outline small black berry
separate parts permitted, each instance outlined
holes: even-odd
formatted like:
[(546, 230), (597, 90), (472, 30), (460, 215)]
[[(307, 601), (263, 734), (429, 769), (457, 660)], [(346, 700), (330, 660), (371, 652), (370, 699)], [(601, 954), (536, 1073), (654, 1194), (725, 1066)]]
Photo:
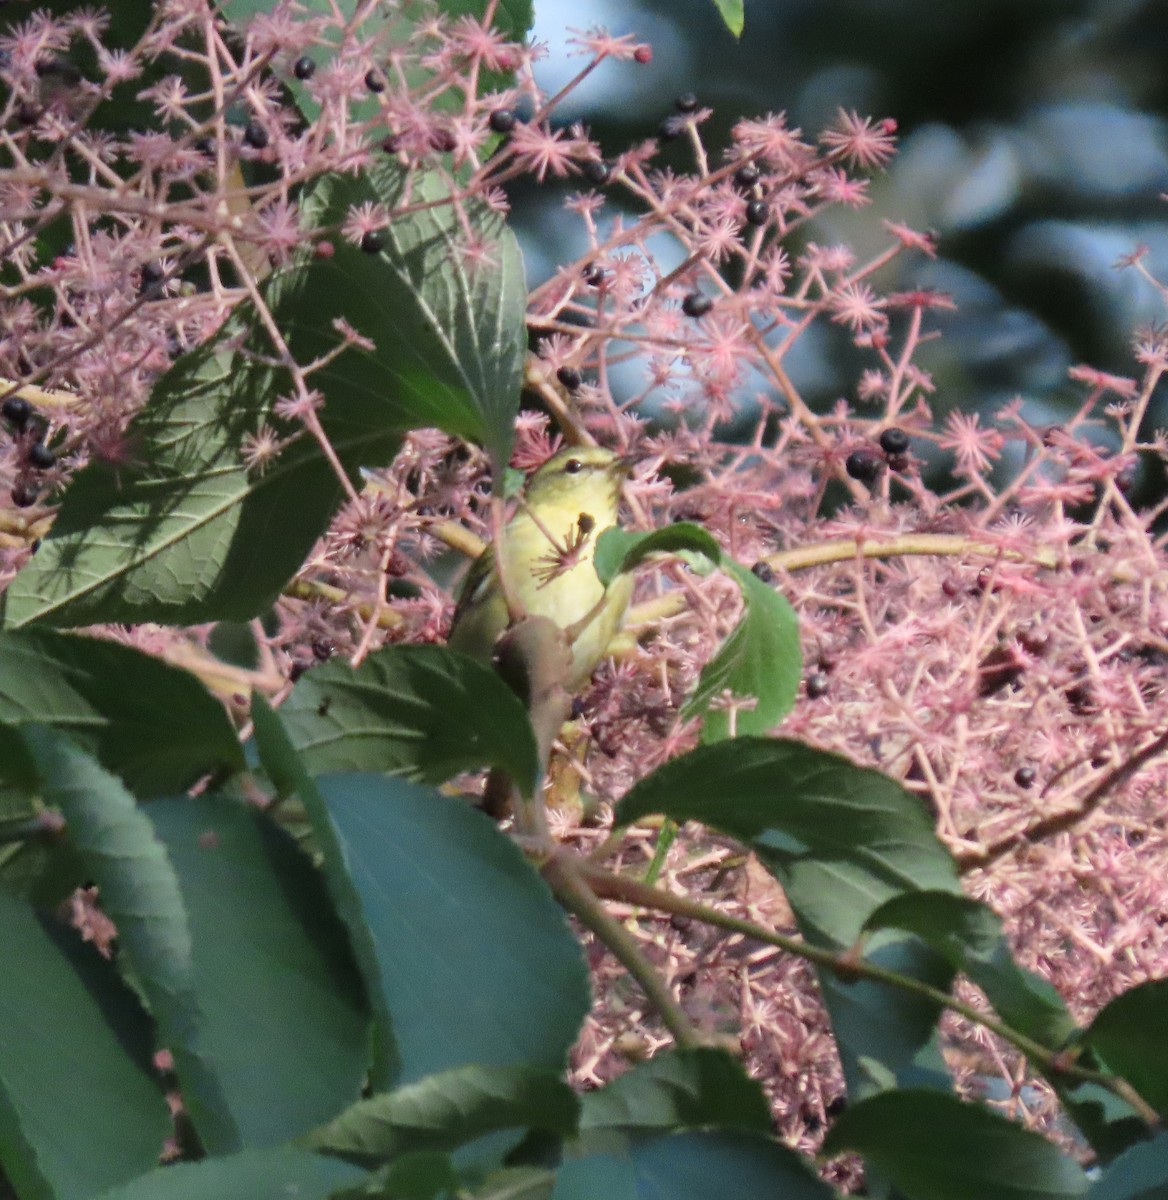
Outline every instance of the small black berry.
[(584, 163), (581, 169), (584, 176), (593, 185), (600, 186), (608, 182), (612, 173), (611, 167), (604, 160), (596, 159), (590, 159)]
[(753, 187), (760, 180), (760, 171), (754, 163), (748, 162), (741, 165), (735, 172), (733, 178), (735, 184), (739, 187), (745, 189)]
[(380, 252), (384, 245), (385, 237), (382, 231), (378, 230), (369, 230), (363, 236), (361, 240), (360, 247), (362, 251), (368, 254), (375, 254)]
[(162, 281), (165, 275), (165, 270), (159, 262), (150, 262), (143, 265), (141, 269), (141, 278), (140, 293), (147, 293), (155, 290)]
[(307, 81), (313, 77), (317, 69), (315, 61), (310, 57), (306, 55), (297, 59), (293, 67), (293, 73), (298, 80)]
[(21, 103), (16, 110), (17, 121), (24, 126), (34, 126), (41, 116), (41, 107), (34, 102), (25, 100)]
[(323, 662), (329, 660), (335, 652), (335, 645), (329, 639), (320, 639), (312, 643), (312, 651), (315, 658), (319, 661)]
[(430, 143), (433, 149), (439, 152), (444, 153), (451, 152), (456, 148), (457, 140), (452, 130), (437, 130), (430, 136)]
[(591, 286), (599, 288), (604, 281), (605, 277), (604, 270), (599, 266), (595, 264), (591, 264), (585, 270), (583, 274), (584, 282)]
[(569, 366), (562, 366), (557, 370), (556, 375), (559, 382), (569, 391), (575, 391), (581, 386), (582, 380), (581, 374), (576, 368)]
[(499, 134), (507, 134), (515, 127), (517, 120), (516, 115), (513, 110), (506, 108), (500, 108), (491, 112), (488, 121), (491, 130)]
[(387, 85), (385, 78), (380, 71), (375, 68), (371, 68), (366, 74), (364, 78), (365, 87), (372, 93), (377, 94), (384, 92)]
[(23, 429), (32, 414), (32, 406), (26, 399), (20, 396), (9, 396), (0, 407), (0, 411), (7, 422), (17, 430)]
[(269, 134), (262, 124), (256, 121), (252, 121), (246, 126), (243, 136), (243, 141), (250, 147), (257, 150), (263, 150), (269, 143)]
[(694, 112), (698, 106), (698, 101), (696, 95), (691, 92), (687, 92), (676, 97), (674, 103), (675, 107), (679, 113), (686, 114)]
[(755, 198), (747, 204), (745, 214), (747, 222), (752, 225), (758, 227), (764, 226), (769, 219), (770, 209), (766, 202)]
[(698, 318), (709, 312), (713, 306), (713, 299), (700, 292), (691, 292), (685, 296), (682, 302), (682, 311), (691, 318)]
[(774, 581), (774, 576), (773, 570), (765, 560), (758, 560), (751, 568), (752, 573), (761, 581), (768, 584)]
[(664, 141), (670, 141), (675, 140), (685, 132), (686, 122), (682, 116), (673, 115), (666, 118), (662, 121), (658, 129), (658, 136)]
[(910, 444), (910, 438), (902, 429), (891, 427), (882, 432), (879, 437), (879, 443), (885, 454), (890, 456), (903, 455), (908, 451)]
[(889, 469), (894, 472), (902, 472), (907, 470), (911, 464), (908, 456), (904, 454), (893, 454), (888, 456), (887, 461)]
[(400, 135), (396, 134), (390, 134), (381, 142), (381, 149), (388, 154), (395, 154), (399, 152), (402, 144)]
[(829, 681), (827, 676), (821, 672), (814, 672), (806, 677), (806, 693), (809, 699), (818, 699), (826, 695), (829, 689)]
[(38, 488), (31, 483), (18, 483), (13, 486), (10, 493), (12, 501), (17, 508), (26, 508), (36, 503), (38, 495)]
[(1018, 768), (1014, 775), (1014, 781), (1017, 786), (1024, 789), (1028, 789), (1034, 784), (1036, 777), (1036, 772), (1034, 768), (1029, 766), (1023, 766)]
[(862, 447), (848, 454), (845, 465), (848, 475), (861, 482), (870, 485), (878, 478), (883, 462), (882, 458), (872, 447)]
[(30, 466), (38, 470), (47, 470), (56, 464), (56, 455), (42, 442), (35, 442), (28, 449), (27, 457)]
[(210, 136), (202, 136), (195, 140), (193, 147), (198, 153), (208, 158), (213, 158), (215, 155), (215, 142)]

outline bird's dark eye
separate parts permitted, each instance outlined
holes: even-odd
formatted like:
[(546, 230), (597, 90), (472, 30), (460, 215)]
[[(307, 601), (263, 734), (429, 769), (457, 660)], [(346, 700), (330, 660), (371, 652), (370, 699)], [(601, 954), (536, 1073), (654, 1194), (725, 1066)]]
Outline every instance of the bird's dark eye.
[(564, 465), (564, 469), (566, 473), (574, 474), (579, 472), (582, 468), (583, 464), (581, 460), (574, 458), (569, 458)]

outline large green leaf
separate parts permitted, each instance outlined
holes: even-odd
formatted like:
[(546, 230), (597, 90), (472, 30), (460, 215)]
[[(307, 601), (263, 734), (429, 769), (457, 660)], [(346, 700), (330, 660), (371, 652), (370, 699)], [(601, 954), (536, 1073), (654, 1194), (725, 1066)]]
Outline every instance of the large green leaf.
[(153, 1167), (172, 1125), (159, 1084), (150, 1067), (152, 1026), (134, 995), (118, 978), (113, 967), (69, 930), (41, 917), (21, 901), (0, 893), (0, 943), (4, 951), (4, 967), (0, 974), (0, 1166), (22, 1200), (88, 1200), (98, 1190), (129, 1179)]
[(224, 1152), (240, 1147), (239, 1132), (231, 1116), (201, 1024), (195, 989), (195, 973), (191, 936), (178, 880), (164, 848), (155, 838), (149, 821), (120, 781), (62, 735), (31, 728), (24, 733), (36, 759), (46, 803), (58, 807), (66, 818), (68, 833), (99, 889), (102, 907), (117, 927), (119, 944), (157, 1024), (160, 1042), (172, 1052), (184, 1099), (201, 1140), (210, 1152)]
[(1087, 1192), (1089, 1200), (1163, 1200), (1168, 1194), (1168, 1134), (1160, 1133), (1150, 1141), (1137, 1143), (1131, 1147), (1104, 1168)]
[[(841, 953), (855, 944), (871, 914), (883, 903), (903, 893), (930, 889), (960, 894), (955, 867), (937, 837), (920, 801), (887, 776), (792, 740), (744, 737), (705, 746), (671, 761), (637, 784), (618, 805), (617, 821), (623, 823), (657, 811), (677, 821), (698, 820), (745, 841), (782, 884), (805, 938), (818, 945)], [(850, 1092), (855, 1099), (900, 1080), (944, 1086), (947, 1077), (933, 1037), (937, 1005), (888, 986), (820, 972), (820, 981), (838, 1041)], [(953, 967), (914, 938), (885, 931), (870, 942), (867, 956), (880, 966), (919, 978), (942, 990), (949, 986)]]
[(1120, 994), (1100, 1011), (1082, 1037), (1083, 1044), (1098, 1054), (1108, 1068), (1125, 1078), (1146, 1101), (1163, 1117), (1168, 1117), (1168, 981), (1161, 979), (1137, 985)]
[(376, 951), (380, 988), (390, 1015), (398, 1059), (394, 1082), (402, 1085), (451, 1068), (473, 1063), (498, 1066), (523, 1065), (561, 1069), (589, 1007), (588, 978), (579, 946), (545, 884), (509, 838), (463, 801), (392, 777), (363, 774), (322, 776), (317, 782)]
[(372, 1166), (414, 1151), (448, 1151), (493, 1131), (516, 1128), (547, 1130), (565, 1136), (574, 1130), (579, 1114), (579, 1100), (563, 1080), (549, 1071), (516, 1066), (492, 1067), (472, 1065), (436, 1074), (360, 1102), (301, 1141), (310, 1148)]
[(243, 755), (226, 711), (193, 676), (132, 648), (109, 641), (38, 630), (0, 633), (0, 721), (9, 725), (42, 724), (66, 731), (141, 797), (181, 791), (205, 773), (243, 767)]
[(1077, 1028), (1056, 990), (1046, 981), (1020, 967), (1012, 958), (998, 916), (985, 905), (964, 896), (930, 890), (904, 893), (882, 904), (864, 923), (867, 930), (895, 928), (915, 935), (981, 988), (1001, 1018), (1016, 1029), (1053, 1049), (1059, 1049)]
[(355, 670), (339, 659), (313, 669), (300, 680), (280, 709), (281, 718), (307, 769), (313, 773), (347, 770), (384, 770), (435, 784), (462, 772), (495, 765), (505, 770), (529, 796), (540, 771), (533, 733), (524, 706), (490, 667), (439, 646), (392, 646), (372, 654)]
[(285, 832), (258, 811), (223, 796), (159, 799), (146, 812), (177, 873), (192, 939), (193, 979), (204, 1038), (244, 1147), (278, 1145), (327, 1119), (359, 1096), (369, 1062), (369, 1019), (361, 982), (318, 871)]
[[(247, 469), (242, 447), (266, 422), (289, 436), (297, 430), (271, 413), (275, 401), (294, 390), (286, 372), (268, 365), (272, 352), (256, 332), (252, 352), (230, 349), (235, 326), (217, 341), (181, 359), (157, 385), (150, 404), (130, 425), (133, 460), (116, 468), (94, 461), (72, 479), (51, 532), (3, 596), (3, 620), (10, 628), (38, 621), (63, 626), (113, 621), (182, 623), (249, 618), (264, 610), (301, 564), (342, 497), (341, 485), (316, 441), (301, 435), (262, 471)], [(321, 359), (337, 348), (336, 320), (343, 320), (375, 344), (372, 350), (351, 346), (312, 376), (327, 400), (319, 419), (346, 474), (359, 486), (359, 467), (388, 462), (406, 430), (430, 425), (485, 443), (500, 464), (507, 460), (525, 350), (523, 270), (517, 243), (500, 216), (471, 204), (466, 218), (475, 235), (493, 244), (496, 262), (490, 269), (471, 270), (459, 254), (466, 227), (442, 200), (441, 181), (428, 176), (413, 179), (410, 203), (435, 202), (392, 222), (379, 255), (339, 241), (331, 259), (307, 254), (271, 277), (265, 296), (290, 351), (301, 364)], [(365, 177), (322, 177), (302, 203), (304, 221), (336, 227), (354, 204), (377, 199), (391, 207), (405, 200), (403, 172), (382, 161)]]
[(341, 842), (338, 838), (316, 785), (289, 739), (280, 717), (257, 690), (253, 694), (251, 712), (255, 734), (255, 742), (261, 764), (280, 797), (298, 796), (308, 815), (322, 863), (322, 873), (335, 910), (346, 929), (365, 984), (374, 1020), (371, 1073), (373, 1083), (380, 1088), (391, 1086), (398, 1063), (392, 1020), (383, 985), (383, 978), (376, 945), (366, 921), (362, 899), (353, 881)]
[(570, 1161), (558, 1170), (552, 1200), (689, 1200), (759, 1200), (763, 1197), (780, 1197), (784, 1200), (830, 1200), (836, 1193), (813, 1174), (809, 1163), (790, 1149), (764, 1137), (737, 1132), (702, 1132), (678, 1133), (631, 1144), (624, 1154), (597, 1154)]
[(769, 1105), (760, 1085), (747, 1075), (741, 1063), (724, 1051), (710, 1048), (664, 1051), (645, 1063), (636, 1065), (609, 1084), (582, 1096), (581, 1129), (653, 1130), (704, 1127), (734, 1128), (767, 1134), (773, 1125)]
[(1012, 1200), (1069, 1200), (1087, 1193), (1087, 1180), (1082, 1168), (1041, 1136), (1023, 1129), (986, 1108), (929, 1090), (903, 1090), (884, 1092), (847, 1109), (826, 1136), (823, 1152), (834, 1155), (847, 1150), (858, 1152), (909, 1200), (989, 1200), (1000, 1197)]
[(103, 1192), (95, 1200), (294, 1200), (326, 1200), (339, 1189), (356, 1184), (366, 1173), (347, 1163), (287, 1147), (280, 1147), (209, 1158), (199, 1162), (178, 1164), (153, 1171), (128, 1185)]

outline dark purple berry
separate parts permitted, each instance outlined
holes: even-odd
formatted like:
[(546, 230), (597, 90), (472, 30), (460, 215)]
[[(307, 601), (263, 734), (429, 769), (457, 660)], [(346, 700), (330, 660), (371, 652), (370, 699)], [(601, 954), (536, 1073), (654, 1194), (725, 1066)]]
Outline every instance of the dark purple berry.
[(691, 92), (687, 92), (676, 97), (674, 103), (675, 107), (680, 114), (688, 114), (694, 112), (698, 106), (698, 101), (696, 95)]
[(752, 573), (761, 581), (768, 584), (774, 581), (774, 577), (773, 568), (764, 560), (758, 560), (751, 568)]
[(452, 152), (456, 147), (457, 140), (452, 130), (436, 130), (430, 137), (430, 144), (435, 151), (442, 153)]
[(1030, 766), (1023, 766), (1018, 768), (1014, 775), (1014, 781), (1017, 786), (1024, 789), (1028, 789), (1033, 786), (1036, 779), (1036, 772), (1034, 768)]
[(743, 189), (748, 189), (757, 184), (760, 178), (760, 171), (754, 163), (748, 162), (741, 165), (735, 172), (733, 176), (734, 184)]
[(400, 134), (390, 134), (381, 142), (381, 149), (388, 154), (396, 154), (400, 151), (402, 142)]
[(488, 121), (491, 130), (499, 134), (507, 134), (515, 127), (517, 120), (516, 115), (513, 110), (506, 108), (500, 108), (491, 112)]
[(596, 159), (590, 159), (583, 164), (581, 169), (586, 180), (596, 186), (601, 186), (610, 180), (612, 172), (611, 167), (604, 160)]
[(809, 699), (819, 699), (826, 695), (829, 689), (829, 681), (827, 676), (820, 672), (815, 672), (807, 676), (806, 683), (806, 693)]
[(662, 141), (670, 141), (675, 140), (685, 132), (686, 122), (682, 116), (672, 115), (662, 121), (658, 129), (658, 135)]
[(691, 292), (685, 296), (682, 302), (682, 310), (684, 314), (692, 318), (699, 318), (709, 312), (713, 306), (713, 299), (700, 292)]
[(867, 485), (871, 485), (878, 477), (883, 464), (882, 456), (871, 447), (865, 446), (852, 451), (848, 456), (845, 462), (845, 467), (848, 475)]
[(37, 470), (47, 470), (56, 464), (56, 455), (42, 442), (35, 442), (29, 447), (27, 457), (30, 466)]
[(769, 207), (765, 201), (758, 199), (750, 201), (747, 205), (745, 214), (747, 222), (752, 226), (761, 227), (767, 223), (770, 213)]
[(880, 433), (879, 442), (882, 450), (890, 456), (904, 455), (908, 451), (910, 444), (910, 438), (902, 429), (891, 427)]
[(159, 262), (150, 262), (143, 265), (141, 269), (141, 278), (140, 293), (147, 293), (157, 290), (165, 275), (165, 268)]
[(28, 422), (33, 410), (31, 404), (24, 398), (20, 396), (9, 396), (0, 407), (0, 412), (5, 420), (15, 429), (20, 430), (24, 428)]
[(297, 59), (293, 67), (293, 72), (297, 80), (306, 81), (312, 78), (316, 71), (316, 62), (310, 57), (306, 55)]
[(267, 130), (258, 121), (252, 121), (244, 129), (243, 140), (246, 145), (256, 150), (261, 150), (267, 147), (270, 139)]
[(595, 264), (590, 264), (584, 271), (583, 276), (584, 282), (590, 286), (598, 288), (603, 284), (605, 277), (604, 270), (599, 266)]
[(562, 366), (557, 370), (556, 375), (559, 382), (569, 391), (574, 392), (581, 386), (582, 380), (581, 374), (576, 368), (569, 366)]
[(38, 488), (31, 483), (18, 483), (12, 487), (10, 495), (13, 503), (17, 508), (26, 508), (35, 504), (38, 496)]
[(382, 249), (385, 242), (385, 237), (383, 232), (379, 230), (369, 230), (363, 235), (360, 245), (362, 251), (368, 254), (378, 254)]
[(41, 107), (34, 102), (26, 100), (20, 103), (16, 111), (17, 120), (22, 126), (34, 126), (41, 116)]
[(387, 87), (385, 78), (380, 71), (375, 68), (371, 68), (366, 74), (364, 78), (364, 82), (367, 90), (375, 94), (383, 93)]

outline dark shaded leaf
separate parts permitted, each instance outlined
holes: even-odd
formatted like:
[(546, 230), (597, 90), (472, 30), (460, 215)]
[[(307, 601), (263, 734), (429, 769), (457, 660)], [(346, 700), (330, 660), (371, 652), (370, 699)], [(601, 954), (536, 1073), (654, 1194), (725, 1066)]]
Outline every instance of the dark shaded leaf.
[(1168, 1194), (1168, 1134), (1160, 1133), (1153, 1140), (1133, 1145), (1103, 1169), (1100, 1175), (1092, 1184), (1087, 1193), (1089, 1200), (1163, 1200)]
[(181, 791), (209, 771), (242, 769), (244, 756), (226, 711), (193, 676), (132, 648), (105, 640), (38, 630), (0, 633), (0, 722), (15, 726), (38, 724), (66, 731), (141, 797)]
[(145, 810), (178, 875), (192, 939), (194, 983), (205, 1042), (245, 1147), (279, 1145), (322, 1121), (359, 1097), (368, 1066), (370, 1024), (361, 982), (319, 873), (286, 833), (256, 810), (222, 796), (158, 800)]
[(773, 1125), (769, 1104), (759, 1084), (748, 1076), (740, 1063), (725, 1051), (709, 1048), (661, 1052), (645, 1063), (638, 1064), (612, 1082), (582, 1097), (580, 1129), (615, 1128), (630, 1130), (652, 1130), (708, 1127), (733, 1128), (769, 1134)]
[(1082, 1037), (1082, 1042), (1099, 1056), (1108, 1068), (1128, 1081), (1145, 1101), (1163, 1117), (1168, 1117), (1168, 1072), (1164, 1069), (1168, 1060), (1168, 980), (1153, 980), (1133, 987), (1117, 996), (1098, 1013)]
[(195, 991), (195, 972), (190, 931), (178, 880), (164, 848), (154, 837), (152, 825), (120, 781), (62, 735), (31, 727), (24, 734), (36, 759), (46, 802), (59, 808), (66, 819), (69, 836), (99, 888), (102, 907), (118, 929), (118, 940), (157, 1024), (160, 1042), (172, 1052), (187, 1108), (204, 1145), (215, 1154), (239, 1147), (240, 1136), (222, 1089), (203, 1029)]
[(435, 1074), (398, 1089), (362, 1101), (302, 1140), (306, 1147), (369, 1166), (388, 1161), (406, 1153), (420, 1150), (448, 1151), (498, 1129), (535, 1128), (566, 1135), (575, 1129), (580, 1103), (567, 1084), (553, 1073), (522, 1067), (488, 1067), (473, 1065)]
[(641, 1200), (654, 1196), (670, 1200), (757, 1200), (761, 1197), (780, 1197), (784, 1200), (831, 1200), (835, 1192), (813, 1174), (809, 1163), (791, 1150), (771, 1140), (744, 1133), (718, 1132), (683, 1132), (632, 1144), (626, 1154), (597, 1154), (570, 1161), (558, 1170), (552, 1200)]
[(909, 1200), (986, 1200), (1002, 1196), (1015, 1200), (1059, 1200), (1086, 1195), (1088, 1182), (1081, 1168), (1051, 1143), (983, 1107), (929, 1090), (903, 1090), (881, 1093), (848, 1108), (828, 1133), (823, 1152), (834, 1155), (849, 1150), (858, 1152)]
[(440, 783), (461, 772), (489, 766), (502, 767), (530, 796), (540, 770), (533, 733), (524, 706), (491, 668), (440, 646), (391, 646), (372, 654), (355, 670), (339, 659), (312, 669), (297, 684), (279, 711), (282, 721), (307, 770), (314, 774), (345, 770), (389, 771), (427, 782)]
[(579, 946), (545, 884), (509, 838), (463, 801), (390, 777), (363, 774), (327, 775), (317, 781), (375, 949), (381, 989), (391, 1021), (398, 1061), (393, 1081), (400, 1086), (442, 1071), (472, 1063), (494, 1066), (526, 1065), (560, 1070), (589, 1008), (588, 978)]
[(136, 997), (120, 980), (112, 965), (70, 930), (39, 916), (24, 902), (0, 893), (0, 942), (4, 949), (4, 968), (0, 973), (0, 1165), (22, 1200), (88, 1200), (98, 1190), (135, 1177), (155, 1164), (171, 1124), (159, 1082), (151, 1068), (152, 1028)]
[(158, 1169), (125, 1186), (101, 1193), (95, 1200), (291, 1200), (326, 1200), (337, 1190), (357, 1183), (364, 1175), (363, 1171), (345, 1162), (286, 1147), (253, 1150)]

